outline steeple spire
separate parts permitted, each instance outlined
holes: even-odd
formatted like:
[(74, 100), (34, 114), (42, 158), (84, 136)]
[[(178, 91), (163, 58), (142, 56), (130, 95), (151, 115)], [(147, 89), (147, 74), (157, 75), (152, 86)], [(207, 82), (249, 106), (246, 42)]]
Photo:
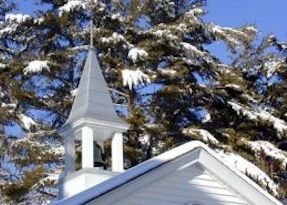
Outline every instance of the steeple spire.
[(93, 41), (93, 21), (91, 18), (90, 25), (90, 48), (94, 48)]
[[(59, 131), (64, 136), (65, 156), (65, 176), (62, 184), (60, 188), (60, 198), (68, 197), (97, 184), (100, 183), (118, 172), (124, 171), (123, 146), (123, 133), (128, 129), (129, 125), (119, 117), (114, 109), (112, 100), (98, 58), (96, 51), (93, 44), (93, 23), (91, 20), (90, 29), (90, 48), (88, 51), (87, 57), (79, 85), (77, 94), (73, 103), (71, 111), (67, 120)], [(113, 175), (109, 174), (111, 171), (101, 170), (97, 170), (104, 167), (105, 162), (102, 158), (102, 152), (104, 152), (104, 142), (111, 139), (111, 168)], [(81, 170), (77, 171), (75, 169), (76, 154), (75, 149), (75, 141), (81, 144)], [(77, 184), (77, 189), (70, 184)]]
[[(104, 122), (111, 129), (106, 128), (105, 131), (109, 130), (115, 130), (111, 127), (116, 127), (127, 126), (127, 124), (119, 117), (114, 109), (112, 100), (104, 77), (98, 59), (96, 51), (93, 49), (89, 49), (86, 61), (79, 85), (77, 94), (74, 101), (69, 117), (64, 126), (68, 127), (78, 121), (86, 121), (90, 122), (94, 124), (100, 124)], [(97, 131), (98, 135), (100, 131), (99, 128)]]

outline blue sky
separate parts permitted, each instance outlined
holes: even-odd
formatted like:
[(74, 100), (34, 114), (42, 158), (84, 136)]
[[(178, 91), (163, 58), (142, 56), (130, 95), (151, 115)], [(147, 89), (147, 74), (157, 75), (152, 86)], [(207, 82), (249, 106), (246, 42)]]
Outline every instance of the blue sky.
[[(208, 14), (203, 18), (209, 22), (213, 22), (218, 25), (223, 26), (237, 27), (248, 24), (251, 24), (256, 26), (259, 32), (259, 37), (262, 38), (269, 34), (275, 34), (279, 40), (285, 41), (287, 34), (287, 11), (286, 13), (287, 5), (287, 0), (215, 0), (208, 0), (207, 10)], [(228, 54), (223, 43), (218, 43), (207, 47), (209, 50), (225, 62), (229, 62)]]
[(208, 13), (205, 19), (219, 24), (225, 26), (238, 26), (246, 24), (256, 24), (259, 30), (262, 34), (266, 34), (273, 33), (277, 36), (282, 40), (285, 40), (287, 35), (287, 0), (215, 0), (209, 0), (207, 8)]

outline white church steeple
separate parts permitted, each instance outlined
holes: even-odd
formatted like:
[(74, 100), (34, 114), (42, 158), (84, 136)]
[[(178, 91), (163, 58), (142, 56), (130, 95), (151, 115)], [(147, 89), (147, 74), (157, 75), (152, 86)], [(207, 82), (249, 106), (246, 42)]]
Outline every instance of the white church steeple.
[(95, 142), (103, 148), (103, 142), (111, 138), (112, 165), (111, 170), (114, 172), (123, 172), (123, 139), (122, 132), (125, 132), (128, 128), (128, 124), (123, 121), (117, 114), (114, 109), (112, 100), (105, 80), (101, 69), (93, 43), (92, 24), (91, 29), (90, 46), (84, 68), (77, 92), (71, 111), (67, 120), (59, 132), (64, 136), (65, 154), (65, 175), (68, 176), (75, 173), (75, 140), (81, 141), (82, 147), (82, 169), (94, 169), (94, 146)]

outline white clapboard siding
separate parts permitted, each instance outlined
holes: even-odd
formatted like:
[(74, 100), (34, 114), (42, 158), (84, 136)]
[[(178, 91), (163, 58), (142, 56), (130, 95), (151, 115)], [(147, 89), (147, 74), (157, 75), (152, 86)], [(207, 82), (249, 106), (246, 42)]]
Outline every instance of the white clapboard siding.
[(193, 165), (181, 170), (177, 170), (177, 171), (154, 182), (136, 191), (116, 202), (117, 205), (183, 205), (192, 200), (201, 201), (203, 205), (248, 205), (228, 187), (211, 174), (204, 170), (198, 165)]

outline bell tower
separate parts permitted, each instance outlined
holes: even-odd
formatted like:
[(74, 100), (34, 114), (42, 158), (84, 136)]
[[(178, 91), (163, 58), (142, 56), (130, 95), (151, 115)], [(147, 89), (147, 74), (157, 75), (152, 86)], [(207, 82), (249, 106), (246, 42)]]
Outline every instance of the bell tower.
[[(124, 171), (123, 164), (123, 137), (122, 133), (128, 129), (128, 124), (123, 121), (117, 114), (114, 109), (111, 97), (99, 63), (96, 51), (93, 45), (92, 25), (91, 28), (91, 42), (87, 57), (77, 92), (71, 111), (67, 120), (59, 131), (64, 138), (65, 155), (64, 159), (65, 163), (64, 177), (60, 183), (60, 198), (66, 198), (97, 184), (119, 173)], [(107, 169), (102, 157), (105, 140), (111, 140), (111, 168)], [(75, 140), (81, 141), (81, 170), (75, 171)]]

